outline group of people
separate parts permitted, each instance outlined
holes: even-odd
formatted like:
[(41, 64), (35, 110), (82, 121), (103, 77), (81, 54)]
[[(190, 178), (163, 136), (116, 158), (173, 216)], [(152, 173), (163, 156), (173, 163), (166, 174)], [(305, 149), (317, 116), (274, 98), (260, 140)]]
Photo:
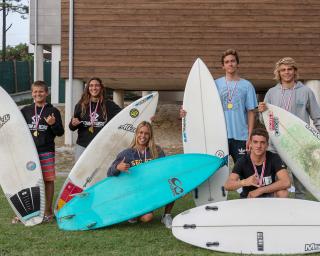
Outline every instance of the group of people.
[[(241, 113), (247, 113), (247, 136), (246, 149), (249, 153), (240, 159), (235, 157), (233, 159), (235, 162), (232, 172), (225, 184), (225, 189), (230, 191), (235, 190), (242, 189), (241, 198), (252, 197), (288, 197), (288, 189), (291, 185), (291, 183), (287, 168), (278, 155), (271, 142), (269, 146), (269, 139), (268, 134), (264, 128), (252, 129), (254, 121), (250, 115), (251, 108), (246, 111)], [(317, 130), (320, 130), (320, 109), (312, 90), (298, 81), (298, 66), (294, 59), (289, 57), (281, 58), (275, 65), (274, 72), (274, 78), (278, 83), (267, 92), (263, 101), (258, 104), (258, 112), (263, 112), (267, 110), (267, 103), (273, 104), (286, 110), (297, 116), (307, 123), (309, 123), (311, 118)], [(217, 84), (223, 104), (226, 117), (227, 127), (234, 127), (238, 129), (236, 118), (232, 119), (227, 118), (229, 110), (222, 95), (230, 95), (229, 88), (222, 90), (220, 86)], [(305, 199), (306, 189), (296, 177), (292, 174), (295, 191), (295, 198), (301, 199)], [(228, 128), (229, 147), (232, 155), (232, 145), (230, 145), (230, 139), (238, 140), (238, 137), (233, 137)], [(239, 61), (236, 52), (234, 55), (235, 63), (234, 67), (238, 67)], [(243, 147), (237, 148), (239, 153), (243, 151)], [(227, 84), (228, 71), (225, 67), (226, 73), (226, 82)], [(236, 86), (236, 79), (234, 82), (234, 89)], [(238, 127), (240, 132), (243, 127)], [(241, 96), (245, 99), (249, 97)], [(228, 101), (230, 97), (226, 97)], [(241, 115), (240, 111), (237, 115)]]
[[(269, 143), (269, 137), (267, 131), (263, 128), (254, 128), (257, 109), (260, 113), (266, 110), (266, 102), (276, 105), (296, 115), (309, 124), (310, 117), (318, 130), (320, 130), (320, 109), (311, 90), (298, 81), (298, 68), (296, 62), (290, 57), (282, 58), (276, 63), (274, 73), (278, 84), (267, 92), (264, 101), (258, 104), (255, 90), (252, 84), (239, 76), (239, 56), (235, 50), (229, 49), (222, 54), (221, 63), (226, 75), (215, 81), (219, 92), (224, 111), (227, 127), (229, 150), (231, 156), (235, 164), (224, 186), (226, 190), (230, 191), (242, 189), (240, 198), (267, 197), (287, 197), (291, 182), (286, 166)], [(45, 184), (46, 201), (44, 222), (52, 221), (53, 217), (52, 204), (54, 192), (55, 168), (55, 148), (54, 140), (56, 136), (63, 136), (64, 130), (59, 110), (47, 103), (48, 87), (43, 81), (36, 81), (31, 86), (34, 103), (25, 107), (21, 110), (26, 120), (38, 151)], [(81, 98), (75, 107), (74, 114), (69, 124), (69, 128), (73, 131), (78, 130), (78, 136), (75, 149), (75, 159), (77, 160), (84, 150), (98, 133), (122, 108), (106, 98), (105, 88), (99, 78), (91, 78), (87, 83)], [(160, 146), (156, 144), (151, 123), (144, 121), (137, 126), (134, 139), (129, 147), (120, 153), (107, 171), (107, 176), (117, 176), (122, 172), (127, 172), (130, 167), (165, 155)], [(161, 220), (169, 229), (172, 221), (171, 213), (174, 203), (169, 203), (166, 207)], [(305, 188), (293, 175), (293, 180), (296, 191), (296, 198), (305, 198)], [(138, 218), (129, 220), (129, 222), (143, 221), (148, 222), (152, 220), (154, 214), (150, 212)], [(180, 113), (181, 118), (188, 114), (181, 108)], [(268, 147), (273, 151), (267, 151)], [(14, 217), (13, 222), (18, 220)]]

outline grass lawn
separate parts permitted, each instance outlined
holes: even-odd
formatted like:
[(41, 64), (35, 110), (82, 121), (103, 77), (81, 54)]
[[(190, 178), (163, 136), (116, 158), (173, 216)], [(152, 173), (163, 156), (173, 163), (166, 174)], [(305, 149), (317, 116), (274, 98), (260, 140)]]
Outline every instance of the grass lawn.
[[(26, 227), (20, 224), (12, 225), (11, 220), (13, 213), (2, 191), (0, 197), (0, 256), (13, 255), (49, 255), (47, 256), (57, 255), (158, 255), (235, 255), (233, 254), (219, 253), (204, 249), (198, 248), (182, 242), (178, 240), (171, 234), (171, 230), (166, 229), (160, 222), (160, 219), (163, 209), (155, 211), (155, 218), (151, 223), (143, 224), (135, 224), (123, 223), (102, 229), (89, 231), (70, 232), (60, 231), (55, 222), (48, 224), (43, 224), (32, 227)], [(189, 195), (184, 198), (177, 201), (172, 214), (175, 215), (194, 206), (191, 196)], [(56, 194), (62, 185), (64, 178), (58, 177), (56, 184)], [(230, 198), (236, 198), (237, 194), (231, 193)]]

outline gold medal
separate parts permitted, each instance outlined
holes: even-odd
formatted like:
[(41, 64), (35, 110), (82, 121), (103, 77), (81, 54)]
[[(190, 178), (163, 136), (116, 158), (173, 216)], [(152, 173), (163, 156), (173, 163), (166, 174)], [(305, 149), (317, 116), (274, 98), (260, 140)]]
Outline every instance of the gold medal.
[(90, 133), (93, 133), (94, 131), (94, 130), (93, 126), (90, 126), (88, 130), (89, 130)]
[(36, 137), (37, 137), (39, 133), (38, 132), (37, 130), (33, 132), (33, 136)]
[(233, 107), (233, 105), (230, 101), (227, 105), (228, 110), (229, 109), (232, 109)]

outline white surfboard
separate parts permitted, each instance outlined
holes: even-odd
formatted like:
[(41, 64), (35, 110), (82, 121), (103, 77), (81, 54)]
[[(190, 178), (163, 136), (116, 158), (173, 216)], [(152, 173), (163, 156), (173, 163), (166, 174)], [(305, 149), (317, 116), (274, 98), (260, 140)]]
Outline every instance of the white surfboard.
[(279, 107), (267, 103), (267, 110), (263, 114), (263, 119), (273, 145), (276, 149), (281, 158), (305, 187), (320, 201), (320, 133), (310, 125), (291, 113)]
[(0, 88), (0, 100), (1, 104), (0, 111), (0, 161), (1, 165), (0, 170), (0, 183), (3, 191), (8, 201), (18, 218), (27, 226), (32, 226), (41, 223), (43, 219), (45, 203), (44, 185), (41, 168), (37, 151), (29, 129), (22, 114), (17, 106), (10, 96), (1, 86)]
[(62, 188), (57, 200), (55, 209), (58, 210), (76, 194), (93, 185), (99, 181), (106, 178), (107, 170), (115, 159), (118, 153), (128, 147), (134, 137), (134, 133), (137, 125), (143, 121), (150, 121), (151, 117), (154, 116), (156, 110), (158, 99), (158, 93), (154, 92), (139, 99), (128, 106), (115, 116), (96, 136), (91, 142), (82, 154), (72, 169)]
[(264, 198), (246, 199), (232, 200), (205, 205), (184, 212), (178, 215), (173, 219), (172, 228), (173, 235), (178, 239), (196, 246), (212, 250), (240, 254), (303, 254), (307, 253), (320, 252), (320, 204), (317, 202), (304, 200), (288, 199)]
[[(187, 112), (186, 116), (182, 119), (182, 136), (184, 153), (205, 153), (222, 157), (228, 156), (228, 145), (227, 132), (224, 114), (219, 94), (213, 78), (208, 69), (199, 57), (193, 65), (188, 77), (187, 83), (185, 89), (183, 101), (183, 109)], [(224, 166), (193, 192), (195, 204), (198, 206), (212, 202), (222, 201), (227, 199), (227, 192), (222, 188), (229, 175), (229, 170), (228, 166)]]

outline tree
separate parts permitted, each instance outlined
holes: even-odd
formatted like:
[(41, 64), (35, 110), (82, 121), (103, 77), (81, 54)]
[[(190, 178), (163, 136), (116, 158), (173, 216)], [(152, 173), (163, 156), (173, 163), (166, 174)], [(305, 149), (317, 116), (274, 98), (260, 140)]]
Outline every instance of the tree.
[(2, 27), (2, 37), (3, 35), (2, 42), (2, 61), (6, 61), (6, 32), (12, 27), (11, 23), (7, 28), (6, 19), (7, 15), (11, 12), (13, 12), (21, 14), (21, 18), (25, 19), (26, 17), (25, 15), (29, 13), (29, 9), (28, 6), (22, 3), (21, 4), (22, 0), (2, 0), (2, 3), (0, 3), (0, 11), (2, 11), (3, 24)]
[[(24, 61), (28, 61), (33, 60), (33, 55), (28, 52), (28, 45), (25, 43), (20, 43), (20, 44), (13, 47), (11, 46), (7, 46), (5, 56), (6, 56), (6, 60), (11, 60)], [(1, 56), (2, 55), (2, 51), (0, 51)]]

